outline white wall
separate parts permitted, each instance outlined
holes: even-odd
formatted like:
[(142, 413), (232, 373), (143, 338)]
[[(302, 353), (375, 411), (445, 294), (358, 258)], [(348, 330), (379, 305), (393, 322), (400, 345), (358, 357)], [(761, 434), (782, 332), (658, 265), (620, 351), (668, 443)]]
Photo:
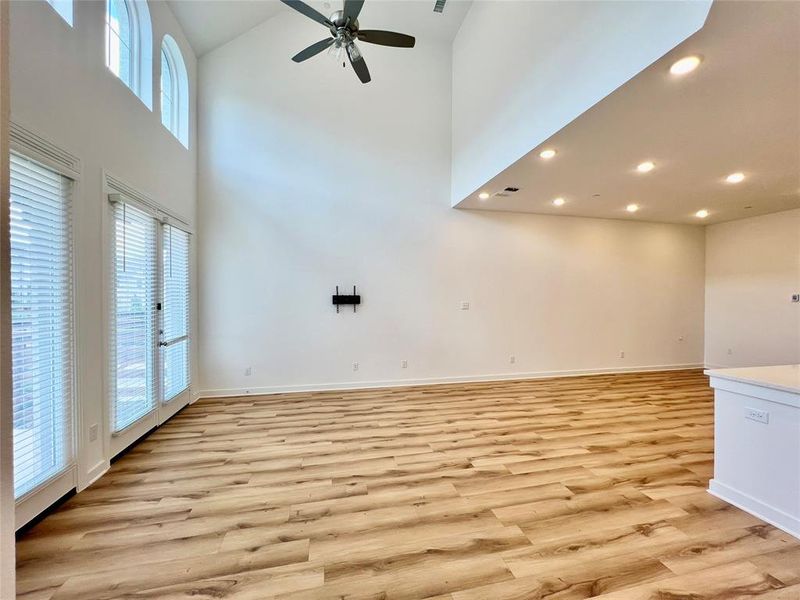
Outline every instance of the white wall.
[[(617, 221), (460, 211), (449, 206), (450, 126), (450, 45), (419, 40), (413, 52), (363, 45), (374, 82), (366, 85), (322, 56), (297, 66), (288, 59), (319, 31), (295, 15), (285, 12), (201, 59), (199, 96), (200, 350), (200, 386), (207, 391), (290, 389), (566, 371), (699, 364), (702, 359), (704, 260), (703, 228)], [(336, 285), (358, 286), (364, 302), (357, 313), (333, 310), (330, 297)], [(458, 310), (462, 300), (472, 303), (469, 311)]]
[[(10, 308), (9, 203), (3, 201), (0, 205), (0, 600), (12, 600), (15, 595), (15, 548), (14, 543), (15, 521), (13, 481), (13, 439), (11, 393), (11, 327)], [(9, 88), (8, 65), (9, 32), (8, 3), (0, 3), (0, 157), (8, 153)], [(0, 199), (9, 196), (9, 163), (5, 160), (0, 168)]]
[[(109, 458), (109, 429), (105, 412), (104, 378), (108, 370), (103, 322), (105, 318), (103, 260), (110, 254), (103, 241), (103, 218), (107, 208), (102, 175), (103, 168), (193, 223), (196, 203), (196, 132), (194, 127), (196, 60), (166, 2), (150, 2), (153, 31), (154, 54), (157, 58), (164, 33), (172, 35), (181, 48), (190, 78), (191, 110), (190, 150), (185, 149), (161, 124), (158, 97), (154, 98), (154, 112), (150, 110), (104, 66), (104, 2), (74, 2), (74, 28), (69, 27), (45, 1), (16, 1), (11, 3), (11, 119), (81, 159), (82, 172), (74, 193), (73, 227), (77, 309), (76, 320), (78, 417), (78, 483), (82, 486), (107, 469)], [(102, 433), (94, 443), (88, 440), (88, 428), (97, 423)], [(153, 90), (159, 90), (159, 61), (154, 61)]]
[(800, 209), (709, 226), (706, 231), (706, 272), (705, 361), (708, 365), (729, 367), (800, 363), (800, 303), (791, 303), (791, 295), (800, 293)]
[(711, 0), (633, 2), (598, 0), (590, 2), (571, 0), (548, 1), (514, 0), (495, 1), (475, 0), (453, 43), (453, 97), (452, 132), (453, 148), (451, 202), (455, 205), (703, 26)]

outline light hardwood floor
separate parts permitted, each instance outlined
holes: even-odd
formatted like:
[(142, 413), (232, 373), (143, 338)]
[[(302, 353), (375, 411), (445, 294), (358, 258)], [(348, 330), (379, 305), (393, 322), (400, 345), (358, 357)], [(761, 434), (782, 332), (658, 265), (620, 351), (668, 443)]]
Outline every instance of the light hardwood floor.
[(706, 378), (698, 371), (656, 373), (204, 400), (189, 407), (115, 463), (107, 475), (41, 522), (17, 544), (20, 599), (97, 599), (408, 600), (496, 600), (601, 598), (608, 600), (800, 599), (800, 542), (705, 492), (712, 470), (713, 404)]

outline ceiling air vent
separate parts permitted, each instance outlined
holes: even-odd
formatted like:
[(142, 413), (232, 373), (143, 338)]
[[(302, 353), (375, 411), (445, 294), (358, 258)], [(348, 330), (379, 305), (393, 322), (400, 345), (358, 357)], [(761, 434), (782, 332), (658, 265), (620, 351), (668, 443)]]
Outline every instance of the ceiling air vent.
[(519, 188), (510, 186), (498, 191), (493, 193), (491, 197), (508, 197), (515, 193), (519, 191)]
[(446, 0), (436, 0), (435, 3), (433, 11), (437, 13), (442, 13), (446, 2)]

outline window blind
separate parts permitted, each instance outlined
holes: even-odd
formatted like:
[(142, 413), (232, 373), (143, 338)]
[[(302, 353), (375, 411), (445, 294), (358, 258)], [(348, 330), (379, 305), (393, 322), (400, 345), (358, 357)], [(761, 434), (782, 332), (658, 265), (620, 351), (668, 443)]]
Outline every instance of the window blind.
[(187, 388), (189, 384), (189, 247), (190, 237), (188, 233), (166, 223), (162, 228), (162, 285), (163, 301), (161, 314), (162, 318), (161, 352), (162, 366), (163, 400), (169, 401)]
[(10, 156), (10, 230), (13, 394), (14, 492), (18, 499), (70, 467), (73, 460), (72, 422), (73, 404), (73, 320), (71, 215), (71, 180), (13, 152)]
[(112, 427), (114, 432), (119, 432), (156, 408), (157, 386), (154, 357), (155, 343), (157, 280), (156, 243), (156, 222), (152, 216), (128, 203), (120, 201), (113, 204), (113, 261), (111, 327), (111, 369)]

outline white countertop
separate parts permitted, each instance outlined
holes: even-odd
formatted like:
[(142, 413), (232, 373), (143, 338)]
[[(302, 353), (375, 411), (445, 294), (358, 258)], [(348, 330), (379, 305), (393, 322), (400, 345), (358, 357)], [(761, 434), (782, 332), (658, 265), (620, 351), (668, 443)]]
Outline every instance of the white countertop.
[(792, 393), (800, 394), (800, 365), (786, 365), (755, 367), (711, 369), (704, 372), (710, 377), (751, 384)]

